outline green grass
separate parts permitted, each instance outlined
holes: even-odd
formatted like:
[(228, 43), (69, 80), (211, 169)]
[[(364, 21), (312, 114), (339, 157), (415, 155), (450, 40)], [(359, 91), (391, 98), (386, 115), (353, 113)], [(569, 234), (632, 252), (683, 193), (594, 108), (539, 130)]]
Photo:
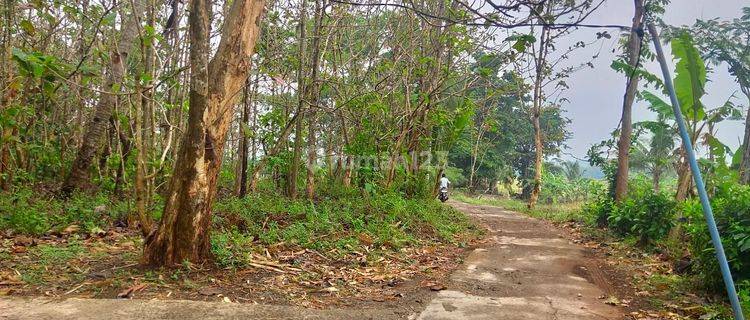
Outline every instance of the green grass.
[[(218, 200), (214, 207), (212, 239), (212, 250), (219, 265), (225, 267), (241, 266), (248, 260), (251, 253), (262, 253), (265, 247), (282, 244), (286, 247), (312, 249), (333, 257), (345, 255), (354, 251), (363, 252), (364, 246), (370, 250), (397, 251), (403, 248), (435, 243), (462, 245), (479, 235), (479, 230), (466, 215), (433, 199), (417, 198), (408, 199), (398, 192), (380, 191), (363, 193), (356, 189), (338, 187), (334, 190), (320, 189), (321, 199), (313, 203), (306, 199), (292, 200), (277, 194), (260, 192), (244, 198), (228, 197)], [(104, 194), (87, 195), (77, 194), (66, 200), (36, 194), (29, 188), (21, 188), (0, 194), (0, 231), (11, 230), (17, 234), (39, 235), (77, 225), (82, 232), (106, 229), (117, 219), (122, 219), (132, 207), (125, 202), (113, 201)], [(40, 261), (39, 266), (68, 261), (82, 254), (83, 248), (73, 240), (68, 246), (37, 246), (29, 252)], [(35, 270), (28, 270), (27, 279), (29, 283), (39, 283), (44, 277)], [(93, 252), (89, 255), (101, 255), (101, 252)], [(136, 257), (124, 256), (127, 260)]]
[[(53, 245), (45, 244), (29, 248), (29, 255), (34, 258), (36, 263), (19, 268), (20, 277), (23, 282), (33, 285), (39, 285), (45, 283), (47, 278), (54, 275), (49, 269), (65, 269), (69, 267), (69, 263), (74, 259), (80, 257), (85, 254), (85, 250), (78, 240), (72, 238), (67, 244)], [(64, 273), (65, 277), (76, 280), (81, 280), (83, 275), (73, 271)]]
[(34, 253), (39, 259), (38, 261), (42, 264), (47, 265), (65, 263), (83, 253), (84, 250), (82, 246), (75, 241), (71, 241), (67, 246), (63, 246), (41, 245), (35, 248)]
[(452, 195), (455, 200), (471, 204), (480, 205), (488, 205), (500, 207), (507, 210), (522, 212), (534, 217), (540, 218), (556, 222), (578, 221), (589, 224), (594, 218), (583, 215), (581, 210), (582, 202), (545, 204), (547, 203), (538, 203), (533, 210), (528, 209), (526, 202), (518, 199), (508, 198), (502, 198), (490, 195), (474, 196), (461, 193), (456, 193)]
[(440, 243), (461, 245), (481, 233), (466, 215), (433, 199), (406, 199), (394, 193), (365, 196), (355, 193), (341, 198), (331, 198), (315, 203), (305, 200), (293, 200), (275, 195), (256, 194), (242, 199), (233, 198), (220, 200), (215, 206), (214, 233), (212, 240), (212, 249), (220, 266), (237, 266), (242, 264), (250, 253), (262, 246), (280, 244), (317, 250), (327, 254), (346, 254), (353, 251), (361, 252), (364, 245), (379, 250), (397, 251), (401, 248), (429, 243)]
[(83, 231), (91, 231), (103, 228), (111, 222), (122, 218), (127, 214), (128, 208), (125, 202), (110, 200), (107, 195), (102, 193), (93, 195), (75, 194), (66, 201), (47, 194), (40, 194), (28, 187), (20, 187), (11, 191), (0, 193), (0, 230), (12, 230), (16, 233), (32, 235), (40, 235), (50, 231), (60, 231), (71, 225), (78, 225)]

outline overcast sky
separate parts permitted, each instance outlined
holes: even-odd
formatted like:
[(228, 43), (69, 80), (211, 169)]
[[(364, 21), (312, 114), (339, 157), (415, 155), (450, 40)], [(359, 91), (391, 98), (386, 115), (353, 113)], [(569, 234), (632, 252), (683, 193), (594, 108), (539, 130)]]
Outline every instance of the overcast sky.
[[(609, 67), (615, 56), (612, 49), (617, 47), (617, 30), (612, 30), (613, 37), (602, 45), (600, 57), (593, 61), (595, 69), (586, 68), (573, 74), (569, 82), (571, 89), (564, 95), (571, 101), (563, 106), (567, 111), (567, 116), (573, 121), (569, 128), (573, 135), (567, 143), (570, 148), (564, 151), (582, 159), (592, 144), (605, 139), (618, 124), (621, 114), (622, 101), (626, 79), (624, 75), (617, 73)], [(742, 6), (750, 6), (750, 1), (744, 0), (673, 0), (667, 9), (664, 19), (669, 25), (692, 25), (696, 19), (706, 19), (713, 18), (730, 19), (740, 17)], [(728, 73), (725, 65), (713, 68), (713, 73), (708, 75), (709, 81), (703, 101), (708, 108), (719, 106), (733, 93), (737, 93), (736, 103), (747, 106), (748, 102), (740, 92), (738, 85)], [(597, 24), (613, 24), (630, 25), (633, 12), (633, 0), (609, 0), (599, 11), (592, 15), (587, 22)], [(740, 143), (744, 128), (741, 121), (725, 122), (718, 126), (718, 138), (735, 150)], [(585, 48), (574, 53), (570, 60), (571, 66), (589, 60), (600, 48), (597, 46)], [(636, 102), (633, 108), (634, 121), (654, 118), (644, 102)], [(596, 29), (582, 29), (577, 31), (569, 38), (574, 41), (590, 41), (595, 38)], [(646, 68), (653, 73), (662, 76), (657, 63), (647, 63)], [(666, 54), (671, 58), (671, 53), (667, 50)], [(559, 48), (567, 48), (567, 44)], [(562, 157), (570, 159), (570, 155)]]

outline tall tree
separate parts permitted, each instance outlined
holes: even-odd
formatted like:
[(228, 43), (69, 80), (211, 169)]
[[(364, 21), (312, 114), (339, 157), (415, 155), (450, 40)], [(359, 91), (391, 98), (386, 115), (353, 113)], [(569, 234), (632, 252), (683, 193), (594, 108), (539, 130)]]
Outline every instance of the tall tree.
[(234, 105), (235, 95), (242, 88), (251, 66), (251, 59), (260, 29), (260, 19), (266, 3), (262, 0), (239, 0), (232, 3), (226, 16), (219, 46), (214, 56), (209, 63), (211, 2), (206, 0), (192, 0), (190, 4), (189, 25), (191, 43), (190, 54), (191, 68), (190, 91), (190, 104), (187, 127), (174, 168), (166, 198), (162, 219), (145, 240), (143, 261), (146, 265), (171, 267), (186, 261), (201, 263), (210, 257), (210, 237), (211, 207), (216, 191), (218, 174), (221, 166), (224, 143), (232, 116), (231, 109)]
[(315, 194), (315, 174), (317, 157), (316, 126), (316, 112), (319, 107), (321, 95), (321, 88), (319, 76), (319, 68), (321, 53), (321, 46), (324, 11), (325, 9), (323, 0), (315, 0), (315, 9), (312, 45), (312, 57), (310, 63), (311, 72), (310, 81), (308, 116), (308, 153), (306, 169), (306, 194), (309, 199), (313, 199)]
[[(699, 20), (688, 30), (693, 36), (705, 59), (715, 65), (726, 63), (729, 73), (735, 77), (735, 81), (739, 84), (740, 89), (750, 104), (750, 57), (750, 20), (750, 7), (744, 7), (742, 17), (728, 21), (720, 21), (719, 19)], [(745, 118), (745, 128), (741, 148), (742, 158), (739, 169), (741, 183), (750, 184), (750, 109)]]
[(140, 18), (143, 11), (142, 0), (133, 0), (131, 13), (121, 15), (125, 20), (120, 31), (120, 37), (116, 41), (113, 49), (110, 53), (110, 62), (108, 68), (108, 74), (97, 104), (86, 127), (84, 136), (76, 157), (66, 178), (61, 188), (62, 194), (69, 194), (75, 190), (79, 189), (89, 182), (89, 174), (92, 163), (101, 146), (104, 135), (116, 105), (119, 93), (123, 87), (123, 81), (129, 56), (134, 56), (141, 47), (135, 45), (139, 35)]
[(297, 182), (300, 165), (301, 154), (302, 152), (304, 116), (308, 110), (305, 108), (306, 102), (306, 95), (308, 86), (307, 82), (306, 63), (307, 58), (306, 53), (306, 38), (307, 0), (300, 0), (298, 32), (299, 37), (298, 42), (298, 60), (299, 66), (297, 70), (297, 113), (303, 115), (296, 123), (292, 157), (287, 175), (287, 195), (293, 199), (297, 197)]
[(634, 0), (634, 14), (628, 39), (627, 50), (627, 63), (631, 70), (627, 79), (625, 92), (623, 100), (622, 113), (620, 124), (621, 128), (618, 144), (617, 170), (615, 178), (615, 186), (614, 195), (615, 201), (619, 202), (623, 200), (627, 193), (628, 186), (629, 158), (631, 147), (633, 125), (632, 120), (632, 106), (637, 92), (639, 79), (636, 72), (639, 67), (643, 39), (644, 5), (644, 0)]

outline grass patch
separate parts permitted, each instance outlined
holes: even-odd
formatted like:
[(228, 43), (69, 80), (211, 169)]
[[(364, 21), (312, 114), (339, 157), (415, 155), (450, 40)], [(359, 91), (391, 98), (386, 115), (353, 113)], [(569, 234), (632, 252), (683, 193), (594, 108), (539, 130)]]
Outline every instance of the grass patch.
[(41, 264), (46, 265), (65, 263), (74, 258), (75, 258), (84, 252), (84, 250), (77, 241), (71, 241), (68, 245), (64, 247), (48, 245), (41, 245), (33, 249)]
[(745, 280), (737, 284), (737, 286), (739, 290), (739, 295), (744, 314), (748, 315), (749, 313), (750, 315), (750, 280)]
[[(50, 276), (54, 276), (54, 273), (50, 272), (51, 269), (67, 269), (70, 265), (71, 261), (82, 256), (87, 252), (79, 241), (75, 239), (71, 239), (67, 245), (56, 245), (44, 244), (29, 248), (29, 255), (36, 263), (26, 265), (19, 269), (20, 275), (20, 279), (27, 284), (36, 285), (44, 284)], [(64, 272), (65, 277), (76, 280), (82, 276), (74, 272)]]
[(518, 199), (510, 198), (502, 198), (490, 195), (486, 195), (474, 196), (461, 193), (454, 193), (452, 196), (455, 200), (471, 204), (480, 205), (488, 205), (500, 207), (507, 210), (522, 212), (527, 214), (533, 217), (540, 218), (556, 222), (578, 221), (587, 224), (593, 221), (593, 218), (583, 214), (581, 210), (582, 202), (558, 203), (546, 204), (548, 203), (538, 203), (534, 209), (528, 209), (527, 202)]
[(40, 194), (29, 187), (21, 187), (9, 192), (0, 192), (0, 230), (12, 230), (16, 233), (31, 235), (40, 235), (50, 231), (59, 231), (71, 225), (79, 225), (83, 230), (90, 231), (104, 228), (113, 221), (121, 219), (128, 213), (126, 202), (110, 200), (106, 194), (89, 195), (85, 194), (74, 194), (71, 198), (64, 200), (56, 198), (52, 195)]
[(221, 200), (215, 205), (214, 234), (212, 238), (212, 250), (221, 266), (240, 266), (252, 252), (268, 246), (281, 244), (316, 250), (332, 256), (343, 255), (369, 247), (379, 250), (397, 251), (402, 248), (430, 243), (441, 243), (462, 245), (479, 235), (480, 231), (466, 215), (433, 199), (405, 199), (397, 194), (387, 194), (367, 196), (353, 195), (314, 203), (308, 200), (293, 200), (273, 195), (258, 194), (241, 199), (234, 198)]

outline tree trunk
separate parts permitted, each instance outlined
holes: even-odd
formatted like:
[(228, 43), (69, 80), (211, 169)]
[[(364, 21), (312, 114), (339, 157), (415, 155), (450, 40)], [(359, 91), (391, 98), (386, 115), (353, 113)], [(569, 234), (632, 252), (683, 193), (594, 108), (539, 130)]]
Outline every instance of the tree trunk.
[(528, 208), (533, 209), (538, 199), (541, 188), (541, 181), (543, 154), (543, 148), (541, 127), (540, 120), (543, 96), (542, 90), (544, 69), (546, 65), (547, 43), (549, 35), (549, 30), (543, 25), (540, 37), (539, 53), (535, 65), (535, 72), (533, 102), (531, 113), (532, 113), (532, 123), (534, 130), (534, 144), (535, 148), (534, 177), (530, 192), (528, 204)]
[[(632, 129), (632, 107), (638, 86), (639, 78), (634, 71), (629, 75), (623, 102), (620, 137), (618, 144), (618, 165), (615, 180), (615, 185), (614, 196), (616, 203), (621, 201), (627, 196), (628, 183), (629, 161), (629, 154), (631, 145)], [(628, 42), (628, 64), (636, 71), (638, 66), (641, 48), (643, 12), (643, 0), (634, 0), (635, 10)]]
[(541, 136), (540, 115), (540, 108), (535, 106), (535, 111), (533, 111), (533, 117), (532, 122), (534, 130), (535, 159), (534, 166), (534, 179), (528, 204), (528, 208), (533, 209), (538, 199), (541, 189), (541, 180), (543, 156), (543, 145)]
[[(150, 151), (153, 146), (151, 139), (150, 130), (154, 126), (151, 122), (151, 104), (153, 93), (151, 90), (143, 87), (141, 81), (136, 81), (136, 95), (129, 97), (134, 107), (133, 121), (135, 125), (135, 130), (134, 135), (136, 147), (136, 168), (134, 185), (136, 210), (137, 216), (143, 236), (147, 236), (151, 229), (152, 222), (147, 212), (151, 197), (151, 188), (152, 184), (147, 176), (149, 169), (147, 165), (147, 159), (151, 158)], [(153, 79), (154, 68), (155, 64), (153, 60), (154, 58), (153, 39), (149, 38), (139, 40), (143, 60), (142, 69), (140, 69), (140, 74), (147, 75)], [(153, 27), (155, 23), (154, 18), (153, 0), (150, 0), (147, 10), (147, 21), (149, 26)]]
[[(750, 111), (748, 111), (745, 121), (745, 126), (743, 142), (742, 146), (742, 150), (743, 154), (739, 169), (740, 175), (740, 183), (745, 185), (750, 184)], [(750, 88), (742, 88), (748, 100), (750, 103)]]
[[(12, 85), (11, 81), (14, 77), (14, 66), (10, 63), (12, 54), (11, 52), (14, 42), (13, 29), (15, 24), (16, 8), (16, 3), (12, 0), (3, 0), (3, 16), (0, 22), (2, 34), (2, 53), (0, 65), (0, 87), (4, 88), (0, 94), (0, 111), (3, 111), (10, 106), (11, 102), (15, 99), (17, 92), (16, 86)], [(0, 188), (5, 191), (9, 191), (13, 176), (13, 171), (10, 165), (11, 159), (10, 155), (12, 130), (11, 126), (3, 126), (0, 138)]]
[[(299, 46), (298, 54), (299, 68), (297, 71), (297, 83), (298, 113), (303, 113), (306, 111), (304, 107), (306, 97), (307, 85), (305, 79), (305, 71), (304, 73), (306, 52), (305, 48), (306, 40), (306, 33), (305, 20), (307, 19), (306, 6), (306, 0), (301, 0), (300, 5), (300, 13), (299, 17), (300, 21), (298, 26), (299, 32)], [(287, 194), (290, 198), (295, 199), (297, 195), (297, 180), (299, 171), (302, 149), (303, 117), (296, 124), (293, 151), (293, 156), (287, 176)]]
[[(127, 159), (131, 153), (132, 144), (128, 136), (124, 133), (120, 127), (118, 122), (114, 118), (110, 118), (110, 122), (116, 133), (118, 137), (118, 142), (119, 146), (118, 150), (120, 159)], [(121, 160), (116, 172), (114, 187), (114, 194), (121, 194), (121, 185), (125, 178), (125, 161)]]
[(310, 78), (312, 82), (309, 92), (310, 97), (308, 123), (308, 153), (306, 183), (306, 194), (309, 199), (313, 199), (315, 194), (315, 173), (317, 157), (316, 124), (316, 109), (318, 106), (320, 98), (320, 85), (318, 77), (319, 62), (320, 58), (323, 15), (323, 7), (322, 0), (316, 0), (315, 5), (315, 21), (313, 33), (311, 68), (312, 73)]
[(68, 195), (90, 181), (89, 170), (93, 160), (101, 145), (102, 139), (105, 133), (109, 119), (113, 113), (117, 99), (116, 95), (123, 85), (123, 78), (128, 57), (132, 53), (139, 48), (134, 45), (138, 35), (138, 23), (142, 8), (141, 0), (134, 0), (132, 13), (122, 27), (121, 34), (118, 44), (111, 53), (108, 76), (103, 87), (104, 91), (116, 94), (102, 93), (90, 121), (87, 124), (83, 140), (69, 173), (61, 188), (61, 194)]
[[(691, 172), (689, 165), (686, 159), (683, 156), (678, 165), (677, 172), (678, 178), (676, 195), (675, 200), (679, 202), (684, 201), (687, 197), (691, 184), (692, 179)], [(681, 154), (684, 154), (684, 151), (681, 151)]]
[(246, 84), (242, 112), (242, 119), (239, 127), (240, 137), (240, 146), (238, 187), (236, 191), (236, 195), (241, 198), (245, 196), (247, 192), (248, 164), (248, 155), (249, 147), (248, 138), (246, 133), (246, 129), (249, 125), (249, 120), (250, 106), (253, 102), (255, 91), (255, 86), (257, 86), (257, 81), (253, 85), (253, 89), (249, 90), (248, 89), (249, 84)]
[(659, 193), (660, 191), (660, 178), (662, 173), (662, 169), (653, 169), (652, 172), (652, 178), (654, 193)]
[[(144, 121), (143, 102), (138, 95), (133, 99), (135, 112), (133, 118), (135, 125), (134, 137), (136, 146), (136, 169), (134, 182), (135, 202), (136, 212), (140, 225), (143, 236), (147, 236), (151, 228), (151, 222), (147, 215), (147, 200), (146, 169), (145, 156), (147, 147), (144, 140)], [(139, 81), (136, 86), (136, 92), (140, 92), (141, 88)]]
[(216, 189), (226, 135), (231, 121), (235, 95), (243, 85), (251, 65), (251, 59), (260, 28), (260, 19), (265, 2), (261, 0), (240, 0), (233, 2), (226, 17), (220, 43), (214, 58), (208, 64), (211, 4), (208, 0), (193, 0), (190, 4), (189, 22), (191, 39), (190, 60), (191, 69), (190, 104), (187, 126), (174, 168), (161, 221), (145, 240), (143, 262), (148, 265), (172, 267), (185, 261), (200, 263), (210, 258), (210, 244), (209, 231), (211, 219), (211, 206)]

